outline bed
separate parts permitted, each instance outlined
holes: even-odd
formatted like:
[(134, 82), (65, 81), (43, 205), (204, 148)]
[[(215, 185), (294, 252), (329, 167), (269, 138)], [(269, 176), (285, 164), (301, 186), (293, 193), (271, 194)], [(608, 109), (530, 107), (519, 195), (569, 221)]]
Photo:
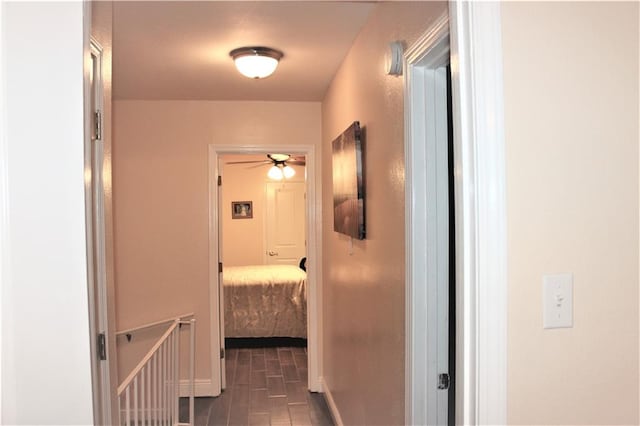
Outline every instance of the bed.
[(306, 338), (307, 333), (306, 312), (306, 272), (296, 266), (286, 265), (258, 265), (254, 266), (225, 267), (223, 273), (223, 287), (225, 303), (225, 337), (236, 338), (259, 337), (283, 337)]

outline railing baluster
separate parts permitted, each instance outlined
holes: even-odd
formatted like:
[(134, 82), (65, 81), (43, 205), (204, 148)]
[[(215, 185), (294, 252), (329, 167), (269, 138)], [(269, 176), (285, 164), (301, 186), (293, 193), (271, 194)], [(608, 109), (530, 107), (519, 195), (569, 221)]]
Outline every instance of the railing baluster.
[(167, 390), (169, 386), (169, 380), (168, 361), (169, 355), (167, 350), (168, 340), (164, 343), (164, 351), (165, 355), (164, 362), (165, 378), (163, 391), (164, 395), (164, 403), (165, 421), (165, 425), (169, 426), (169, 416), (170, 414), (168, 410), (168, 397)]
[(147, 406), (149, 411), (148, 416), (148, 422), (149, 426), (153, 425), (152, 424), (152, 411), (151, 400), (152, 402), (151, 396), (152, 392), (151, 383), (151, 372), (152, 372), (151, 368), (152, 364), (150, 363), (149, 362), (148, 366), (146, 378), (147, 382)]
[(167, 412), (168, 424), (171, 425), (173, 420), (172, 418), (173, 414), (172, 411), (173, 403), (173, 399), (170, 397), (172, 388), (172, 367), (171, 369), (172, 361), (172, 356), (171, 345), (173, 333), (172, 333), (167, 340), (167, 374), (168, 378), (167, 383)]
[(174, 425), (176, 424), (175, 395), (176, 384), (175, 373), (175, 347), (174, 349), (175, 341), (175, 336), (176, 332), (175, 329), (171, 336), (169, 347), (169, 351), (171, 354), (170, 369), (171, 367), (171, 380), (172, 386), (169, 390), (170, 394), (170, 403), (169, 407), (171, 414), (171, 424)]
[(180, 392), (180, 365), (179, 361), (180, 355), (180, 328), (179, 326), (175, 334), (174, 353), (174, 358), (175, 380), (176, 383), (174, 399), (174, 409), (176, 414), (175, 422), (176, 424), (180, 423), (180, 410), (179, 406)]
[(145, 396), (146, 382), (145, 378), (146, 374), (146, 367), (144, 367), (141, 371), (140, 376), (141, 380), (140, 381), (141, 392), (140, 395), (141, 417), (141, 423), (143, 426), (146, 424), (146, 420), (145, 409), (146, 409), (145, 402)]
[(171, 336), (170, 335), (165, 344), (166, 361), (166, 374), (167, 376), (165, 390), (165, 398), (166, 396), (165, 405), (166, 415), (167, 421), (167, 425), (170, 426), (171, 418), (171, 412), (170, 408), (172, 404), (171, 405), (171, 400), (169, 397), (171, 383), (170, 382), (170, 372), (171, 374), (170, 365), (170, 353), (169, 348)]
[(138, 396), (139, 392), (138, 387), (138, 377), (137, 375), (134, 379), (133, 384), (133, 392), (134, 424), (138, 426)]
[(180, 425), (180, 335), (179, 324), (184, 323), (190, 325), (189, 394), (189, 424), (193, 425), (194, 409), (194, 398), (195, 323), (194, 319), (188, 322), (176, 320), (172, 326), (168, 329), (138, 365), (118, 388), (119, 424), (129, 426), (157, 426), (161, 425), (176, 426)]
[(171, 348), (171, 335), (166, 343), (167, 361), (167, 385), (166, 389), (167, 401), (166, 407), (167, 411), (167, 421), (168, 425), (171, 425), (172, 419), (172, 398), (170, 397), (172, 388), (171, 377), (172, 370), (171, 369), (171, 362), (172, 360), (170, 346)]
[(165, 395), (164, 391), (165, 381), (165, 362), (164, 345), (164, 341), (160, 348), (160, 375), (161, 379), (159, 388), (160, 394), (160, 400), (161, 422), (161, 426), (166, 426), (165, 417), (165, 410), (164, 412), (165, 404)]
[(125, 417), (126, 421), (125, 425), (130, 426), (130, 394), (129, 387), (127, 387), (125, 393)]
[(165, 401), (165, 423), (169, 426), (170, 424), (170, 413), (168, 409), (169, 405), (168, 394), (168, 390), (170, 385), (169, 378), (170, 378), (169, 373), (169, 360), (168, 343), (168, 339), (164, 344), (165, 358), (165, 385), (164, 389)]
[(190, 323), (190, 355), (189, 378), (190, 381), (189, 386), (190, 387), (189, 394), (189, 424), (192, 426), (194, 425), (194, 404), (195, 382), (195, 354), (196, 320), (191, 318)]
[(154, 356), (154, 383), (153, 387), (154, 391), (154, 414), (155, 426), (159, 426), (159, 422), (158, 391), (159, 385), (158, 378), (159, 374), (158, 369), (158, 352)]

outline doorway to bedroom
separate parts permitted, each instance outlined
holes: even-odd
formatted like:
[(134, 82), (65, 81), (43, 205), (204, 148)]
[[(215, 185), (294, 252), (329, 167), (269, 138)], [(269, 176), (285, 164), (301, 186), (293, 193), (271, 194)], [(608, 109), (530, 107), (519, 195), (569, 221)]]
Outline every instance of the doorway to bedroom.
[(309, 392), (319, 392), (317, 313), (316, 265), (315, 183), (313, 162), (314, 146), (308, 146), (250, 149), (210, 146), (210, 159), (213, 187), (210, 195), (212, 216), (211, 242), (218, 241), (218, 247), (211, 247), (212, 261), (218, 260), (217, 274), (212, 274), (212, 293), (217, 293), (219, 306), (217, 322), (221, 352), (220, 377), (224, 396), (248, 389), (253, 397), (267, 397), (269, 401), (284, 401), (314, 398)]
[[(307, 339), (306, 296), (306, 251), (305, 156), (269, 152), (268, 154), (228, 154), (219, 158), (221, 174), (219, 192), (218, 219), (220, 234), (220, 257), (222, 265), (223, 327), (225, 348), (288, 347), (306, 348)], [(227, 364), (227, 374), (232, 367)]]

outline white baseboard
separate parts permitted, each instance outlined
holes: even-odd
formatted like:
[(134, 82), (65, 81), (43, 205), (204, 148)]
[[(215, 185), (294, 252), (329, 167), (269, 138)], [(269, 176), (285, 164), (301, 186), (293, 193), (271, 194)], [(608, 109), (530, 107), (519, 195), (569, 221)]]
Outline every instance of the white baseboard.
[[(197, 397), (210, 396), (215, 396), (213, 390), (213, 384), (211, 379), (195, 379), (194, 395)], [(180, 380), (180, 397), (189, 397), (189, 380)]]
[(332, 417), (336, 426), (344, 426), (344, 424), (334, 400), (332, 394), (323, 377), (320, 377), (319, 380), (321, 389), (324, 395)]

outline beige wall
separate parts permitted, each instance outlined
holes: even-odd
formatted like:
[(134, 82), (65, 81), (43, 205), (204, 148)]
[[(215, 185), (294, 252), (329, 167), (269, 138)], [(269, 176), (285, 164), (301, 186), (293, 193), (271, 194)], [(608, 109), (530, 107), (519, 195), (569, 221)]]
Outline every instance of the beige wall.
[[(123, 329), (188, 312), (195, 312), (197, 321), (197, 379), (211, 378), (210, 363), (209, 285), (208, 262), (208, 148), (210, 144), (248, 146), (295, 144), (319, 145), (320, 139), (320, 103), (169, 101), (114, 101), (114, 138), (113, 161), (114, 211), (117, 326)], [(133, 365), (126, 365), (120, 372), (129, 370)], [(320, 157), (316, 165), (320, 170)]]
[[(508, 316), (508, 421), (512, 424), (638, 424), (638, 414), (638, 15), (638, 3), (507, 3), (502, 4), (507, 174), (509, 303)], [(542, 330), (542, 275), (569, 271), (574, 274), (574, 327), (570, 329)]]
[[(446, 3), (428, 2), (379, 4), (358, 37), (333, 80), (322, 106), (323, 122), (323, 276), (324, 378), (345, 424), (402, 424), (404, 417), (404, 330), (405, 326), (404, 235), (403, 79), (384, 75), (384, 59), (390, 42), (403, 39), (409, 44), (425, 31), (433, 20), (446, 10)], [(367, 240), (353, 242), (353, 254), (349, 255), (349, 238), (333, 232), (331, 141), (357, 119), (365, 129), (364, 154), (366, 193), (365, 200)]]
[[(262, 161), (267, 159), (265, 155), (226, 155), (221, 158), (223, 165), (222, 207), (221, 211), (223, 244), (222, 245), (223, 261), (226, 266), (259, 265), (264, 264), (265, 246), (265, 208), (266, 198), (265, 183), (270, 182), (275, 182), (267, 177), (268, 165), (257, 167), (253, 164), (228, 164), (228, 162), (241, 161)], [(253, 201), (253, 217), (249, 219), (231, 219), (231, 201)], [(303, 166), (292, 166), (297, 173), (286, 182), (304, 182), (305, 171)]]

